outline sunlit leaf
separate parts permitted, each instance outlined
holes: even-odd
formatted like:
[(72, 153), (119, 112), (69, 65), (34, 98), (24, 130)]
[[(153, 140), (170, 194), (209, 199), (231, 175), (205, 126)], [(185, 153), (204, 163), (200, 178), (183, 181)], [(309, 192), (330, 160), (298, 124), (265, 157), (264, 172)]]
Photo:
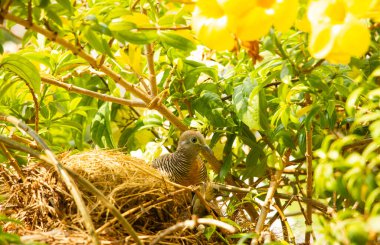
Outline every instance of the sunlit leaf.
[(92, 121), (91, 130), (91, 136), (94, 142), (101, 147), (106, 148), (114, 148), (115, 144), (113, 142), (112, 130), (111, 129), (110, 108), (111, 104), (107, 102), (105, 102), (100, 108)]
[(14, 54), (10, 54), (12, 55), (7, 56), (1, 60), (0, 67), (1, 68), (6, 69), (12, 72), (31, 86), (36, 94), (39, 94), (40, 92), (41, 81), (39, 73), (35, 66), (27, 59), (25, 57), (18, 55)]
[(170, 46), (186, 51), (191, 51), (195, 49), (196, 49), (196, 45), (190, 40), (184, 37), (173, 32), (162, 32), (162, 31), (157, 33), (161, 41)]

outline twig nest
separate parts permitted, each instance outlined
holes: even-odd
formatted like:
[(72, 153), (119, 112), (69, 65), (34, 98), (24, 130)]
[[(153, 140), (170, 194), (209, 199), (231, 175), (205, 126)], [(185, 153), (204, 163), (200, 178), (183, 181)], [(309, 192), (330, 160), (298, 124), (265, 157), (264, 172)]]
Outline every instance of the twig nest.
[[(190, 210), (191, 194), (188, 190), (175, 188), (169, 183), (153, 168), (142, 160), (134, 158), (114, 150), (94, 150), (75, 154), (65, 153), (59, 157), (61, 163), (88, 180), (106, 195), (122, 213), (127, 212), (127, 218), (137, 232), (146, 236), (147, 241), (159, 231), (165, 229), (179, 221), (187, 219), (191, 216)], [(12, 217), (22, 221), (26, 229), (18, 233), (24, 233), (28, 234), (26, 230), (32, 231), (50, 231), (56, 228), (67, 230), (85, 230), (81, 222), (81, 218), (77, 212), (75, 203), (65, 186), (54, 169), (43, 163), (33, 163), (22, 170), (27, 177), (25, 182), (19, 182), (18, 177), (5, 170), (0, 177), (0, 195), (8, 194), (2, 208)], [(109, 237), (118, 238), (128, 236), (119, 225), (118, 222), (110, 222), (113, 218), (97, 199), (81, 186), (79, 186), (96, 228), (107, 227), (98, 232)], [(190, 232), (177, 237), (171, 236), (171, 242), (179, 242), (188, 235), (197, 240)]]

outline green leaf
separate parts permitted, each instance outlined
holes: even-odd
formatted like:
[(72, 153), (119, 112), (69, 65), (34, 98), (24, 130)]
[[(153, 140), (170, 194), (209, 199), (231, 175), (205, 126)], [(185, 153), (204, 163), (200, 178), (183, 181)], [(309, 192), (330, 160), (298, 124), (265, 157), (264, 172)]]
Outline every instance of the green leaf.
[(262, 147), (261, 149), (258, 145), (256, 146), (251, 148), (251, 149), (246, 159), (246, 165), (247, 171), (246, 171), (243, 176), (243, 180), (249, 177), (261, 177), (266, 173), (267, 167), (266, 161), (264, 161), (265, 156)]
[(226, 177), (230, 170), (232, 165), (232, 146), (235, 140), (236, 136), (237, 135), (231, 134), (230, 133), (227, 137), (227, 141), (223, 150), (224, 161), (219, 174), (219, 178), (222, 180)]
[(290, 69), (292, 69), (286, 64), (288, 63), (284, 62), (280, 75), (281, 81), (285, 83), (285, 84), (289, 84), (291, 81), (291, 73)]
[(312, 107), (309, 112), (305, 120), (305, 127), (308, 129), (310, 129), (312, 122), (312, 121), (317, 114), (321, 112), (321, 106), (317, 104), (313, 104)]
[(173, 32), (163, 32), (161, 31), (157, 33), (161, 41), (166, 44), (175, 48), (180, 49), (186, 51), (191, 51), (196, 49), (196, 45), (190, 40), (180, 35), (176, 34)]
[(115, 20), (109, 24), (109, 28), (115, 35), (115, 36), (119, 41), (124, 42), (129, 42), (135, 44), (147, 44), (152, 42), (156, 40), (157, 38), (157, 31), (153, 30), (143, 31), (139, 31), (137, 30), (137, 26), (135, 23), (126, 21), (121, 19), (116, 19), (118, 20)]
[(362, 87), (360, 87), (356, 89), (348, 96), (346, 103), (346, 110), (348, 114), (348, 115), (352, 116), (354, 115), (356, 110), (355, 107), (356, 106), (358, 101), (359, 101), (359, 98), (362, 94), (364, 90), (364, 88)]
[(115, 144), (114, 145), (113, 140), (111, 126), (111, 120), (110, 116), (111, 112), (111, 103), (107, 102), (105, 102), (99, 109), (94, 118), (92, 121), (91, 130), (90, 128), (91, 134), (91, 136), (94, 142), (98, 145), (103, 148), (114, 148)]
[(71, 14), (73, 13), (73, 8), (70, 0), (57, 0), (58, 3)]
[(213, 92), (206, 90), (204, 90), (197, 99), (193, 100), (193, 106), (196, 111), (203, 116), (207, 118), (214, 127), (218, 127), (233, 126), (234, 124), (232, 118), (226, 118), (223, 113), (223, 108), (224, 104), (219, 95)]
[(113, 57), (113, 55), (106, 40), (104, 39), (89, 28), (86, 28), (84, 31), (84, 36), (88, 42), (94, 49), (102, 54), (106, 54), (110, 57)]
[(248, 109), (244, 116), (243, 117), (243, 122), (244, 122), (251, 128), (249, 129), (260, 130), (265, 130), (269, 128), (269, 125), (267, 111), (267, 107), (266, 96), (264, 91), (261, 87), (259, 92), (256, 92), (254, 88), (249, 97), (248, 102)]
[(12, 72), (29, 84), (33, 89), (35, 94), (40, 94), (40, 90), (41, 82), (40, 75), (38, 71), (34, 65), (29, 60), (22, 56), (14, 54), (10, 54), (12, 55), (7, 56), (2, 60), (0, 64), (0, 68), (6, 69)]
[(267, 112), (267, 104), (266, 97), (264, 89), (260, 86), (251, 82), (250, 79), (246, 79), (243, 84), (237, 87), (234, 92), (233, 97), (233, 103), (238, 116), (251, 130), (266, 130), (269, 128), (269, 124)]

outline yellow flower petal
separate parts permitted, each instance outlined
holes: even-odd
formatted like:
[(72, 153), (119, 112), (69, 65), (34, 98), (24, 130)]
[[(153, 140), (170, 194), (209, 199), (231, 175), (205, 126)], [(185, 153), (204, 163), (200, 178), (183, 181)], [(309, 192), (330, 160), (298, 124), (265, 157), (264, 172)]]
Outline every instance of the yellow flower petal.
[(357, 19), (354, 18), (344, 24), (336, 40), (338, 48), (349, 55), (359, 57), (365, 54), (370, 44), (370, 34), (366, 24)]
[(373, 0), (346, 0), (347, 7), (349, 12), (360, 18), (361, 17), (365, 16), (368, 11), (370, 10)]
[(226, 50), (230, 50), (234, 47), (235, 43), (234, 37), (232, 35), (229, 31), (227, 25), (227, 17), (225, 16), (218, 18), (208, 18), (201, 16), (193, 15), (193, 28), (198, 38), (202, 43), (211, 48), (217, 50), (221, 51)]
[(222, 17), (224, 14), (224, 12), (220, 5), (218, 4), (217, 0), (199, 0), (195, 3), (198, 8), (199, 13), (204, 16), (216, 18)]
[(300, 30), (300, 31), (307, 32), (311, 32), (311, 25), (309, 20), (308, 19), (306, 13), (301, 19), (297, 19), (295, 23), (296, 28)]
[(341, 54), (333, 53), (325, 57), (325, 58), (329, 63), (334, 64), (348, 64), (350, 62), (351, 58), (351, 56), (347, 54), (339, 53)]
[(233, 15), (239, 17), (240, 17), (248, 12), (256, 5), (255, 1), (251, 0), (216, 0), (227, 15)]
[(325, 58), (331, 51), (334, 45), (335, 36), (334, 33), (330, 27), (331, 26), (320, 26), (317, 28), (313, 28), (313, 30), (311, 34), (309, 45), (309, 50), (312, 55), (313, 56), (320, 59)]
[(237, 35), (241, 40), (245, 41), (249, 41), (256, 40), (268, 33), (272, 24), (272, 16), (268, 15), (263, 8), (258, 7), (254, 8), (243, 17), (238, 24), (237, 29)]
[(288, 31), (294, 23), (297, 17), (298, 11), (298, 0), (284, 0), (280, 1), (278, 0), (274, 7), (275, 14), (274, 15), (273, 23), (276, 29), (281, 32)]

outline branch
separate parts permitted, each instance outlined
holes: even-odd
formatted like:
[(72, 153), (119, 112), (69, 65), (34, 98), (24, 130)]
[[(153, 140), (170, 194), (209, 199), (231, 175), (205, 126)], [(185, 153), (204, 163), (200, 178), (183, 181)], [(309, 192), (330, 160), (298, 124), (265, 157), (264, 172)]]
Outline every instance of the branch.
[(99, 99), (103, 101), (107, 101), (123, 105), (137, 107), (146, 107), (146, 104), (142, 101), (129, 100), (108, 95), (96, 92), (89, 90), (70, 84), (61, 82), (54, 79), (49, 78), (45, 77), (41, 77), (41, 80), (45, 83), (57, 86), (65, 89), (69, 92), (74, 92), (80, 94), (86, 95), (91, 97)]
[(25, 82), (25, 83), (29, 90), (32, 96), (33, 101), (34, 103), (35, 115), (34, 113), (35, 123), (35, 129), (34, 129), (38, 134), (39, 122), (39, 110), (40, 106), (39, 105), (38, 100), (35, 93), (33, 88), (32, 88), (28, 82)]
[[(281, 217), (281, 222), (286, 226), (282, 228), (284, 229), (284, 237), (285, 239), (285, 234), (291, 238), (292, 244), (296, 244), (295, 237), (292, 230), (286, 217), (277, 203), (273, 205), (277, 211), (280, 217)], [(286, 240), (288, 240), (287, 238)], [(288, 234), (289, 233), (291, 234)]]
[(14, 169), (23, 182), (25, 181), (25, 177), (21, 169), (16, 160), (5, 146), (3, 143), (0, 143), (0, 149), (8, 159), (10, 164)]
[[(305, 127), (306, 133), (306, 152), (305, 154), (307, 167), (306, 165), (306, 173), (307, 173), (306, 177), (307, 181), (306, 194), (307, 198), (311, 199), (312, 198), (313, 190), (313, 173), (312, 162), (313, 158), (312, 145), (313, 126), (311, 124), (309, 130), (306, 125)], [(305, 222), (306, 226), (305, 239), (305, 244), (310, 244), (311, 235), (312, 217), (312, 205), (309, 203), (307, 203), (306, 208), (306, 217)], [(306, 94), (306, 102), (307, 104), (311, 104), (310, 94)]]
[(153, 58), (154, 53), (153, 48), (153, 44), (146, 44), (145, 46), (147, 61), (149, 73), (149, 79), (151, 87), (152, 95), (152, 96), (156, 96), (158, 92), (157, 89), (157, 84), (155, 71), (154, 64), (154, 56)]
[(219, 227), (228, 231), (229, 232), (233, 233), (237, 230), (234, 227), (228, 224), (221, 221), (207, 218), (198, 218), (195, 216), (191, 217), (194, 219), (190, 220), (186, 220), (182, 222), (176, 224), (164, 230), (158, 234), (158, 236), (149, 244), (152, 245), (157, 244), (162, 238), (169, 234), (178, 230), (185, 229), (192, 229), (198, 225), (199, 224), (213, 225)]
[[(281, 180), (282, 170), (276, 170), (275, 174), (271, 176), (271, 179), (270, 186), (267, 193), (264, 203), (262, 206), (261, 211), (259, 218), (259, 219), (256, 225), (255, 232), (258, 234), (260, 234), (264, 227), (264, 224), (268, 213), (270, 209), (271, 200), (276, 192), (279, 181)], [(283, 156), (281, 160), (284, 164), (282, 165), (287, 166), (291, 152), (291, 149), (287, 149)]]

